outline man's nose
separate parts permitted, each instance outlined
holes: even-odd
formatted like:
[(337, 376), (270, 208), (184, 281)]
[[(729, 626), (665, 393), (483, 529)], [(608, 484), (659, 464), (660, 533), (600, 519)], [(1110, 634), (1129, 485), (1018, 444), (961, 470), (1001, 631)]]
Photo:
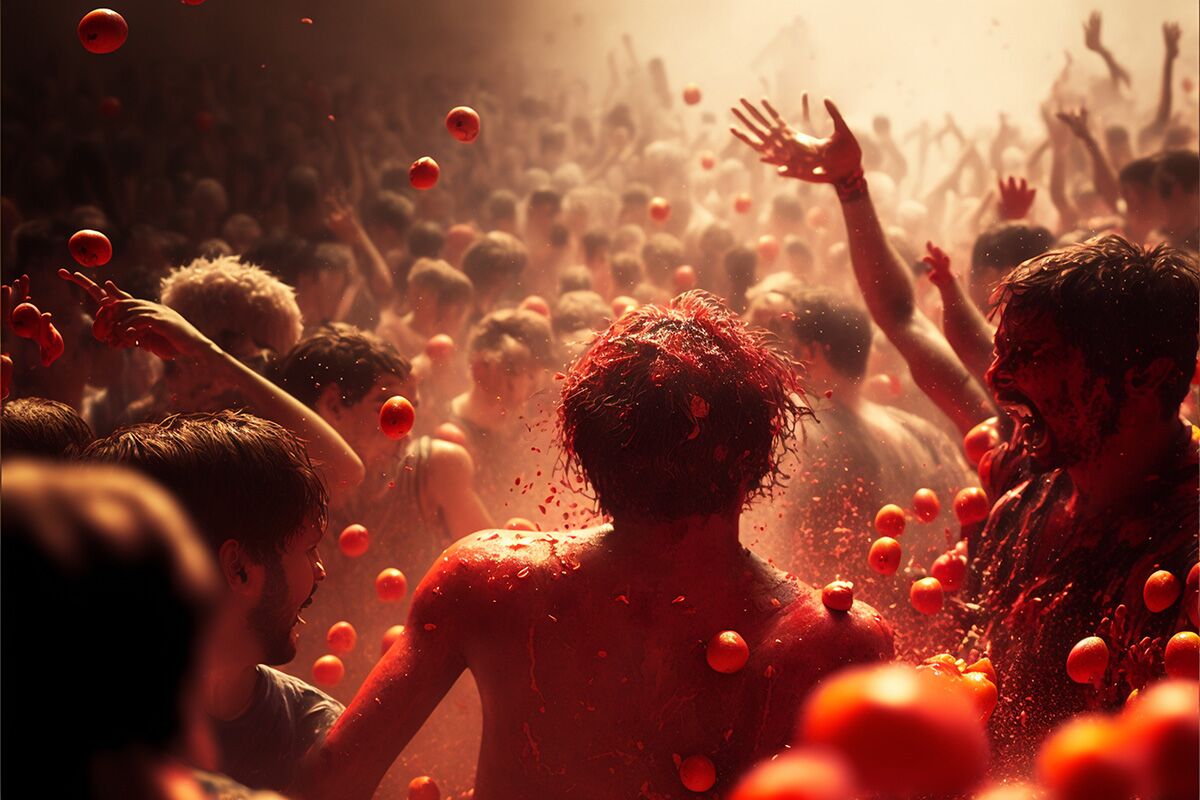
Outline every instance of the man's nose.
[(314, 579), (319, 582), (324, 580), (327, 576), (326, 570), (324, 566), (323, 561), (319, 553), (314, 563)]

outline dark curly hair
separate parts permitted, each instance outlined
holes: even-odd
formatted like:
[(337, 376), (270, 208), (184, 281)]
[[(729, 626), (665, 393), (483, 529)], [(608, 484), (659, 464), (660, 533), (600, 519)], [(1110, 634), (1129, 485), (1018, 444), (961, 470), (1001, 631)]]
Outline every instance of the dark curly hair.
[(812, 411), (805, 405), (792, 363), (765, 344), (766, 331), (750, 329), (720, 301), (703, 291), (683, 293), (667, 306), (649, 305), (627, 313), (598, 337), (565, 378), (559, 413), (559, 431), (567, 469), (589, 481), (603, 510), (614, 516), (628, 515), (664, 521), (725, 511), (779, 484), (778, 460), (792, 439), (798, 422)]

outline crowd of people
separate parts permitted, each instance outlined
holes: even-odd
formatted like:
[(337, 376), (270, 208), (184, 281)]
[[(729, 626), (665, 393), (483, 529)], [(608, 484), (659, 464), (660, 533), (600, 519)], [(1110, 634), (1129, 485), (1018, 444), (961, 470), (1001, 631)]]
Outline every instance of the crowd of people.
[[(1022, 131), (998, 108), (998, 125), (964, 132), (950, 114), (900, 121), (805, 96), (735, 102), (730, 116), (624, 40), (603, 87), (505, 69), (467, 82), (427, 75), (400, 92), (376, 75), (305, 76), (275, 65), (130, 72), (116, 95), (67, 75), (5, 76), (0, 233), (3, 297), (4, 790), (99, 798), (772, 798), (811, 797), (1180, 798), (1197, 796), (1200, 279), (1200, 171), (1195, 64), (1178, 65), (1181, 27), (1164, 23), (1161, 85), (1135, 86), (1092, 14), (1078, 49), (1038, 103), (1042, 127)], [(416, 413), (397, 431), (380, 410), (395, 403)]]

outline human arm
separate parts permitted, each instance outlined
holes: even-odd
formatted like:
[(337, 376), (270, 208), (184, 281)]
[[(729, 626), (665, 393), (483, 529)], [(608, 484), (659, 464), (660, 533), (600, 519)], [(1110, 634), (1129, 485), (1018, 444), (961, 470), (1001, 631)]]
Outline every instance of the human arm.
[(947, 340), (957, 356), (972, 375), (983, 384), (985, 374), (991, 362), (993, 331), (990, 325), (973, 301), (968, 297), (961, 283), (951, 270), (950, 260), (947, 254), (931, 242), (927, 242), (928, 255), (922, 259), (930, 268), (929, 279), (937, 287), (943, 303), (943, 330)]
[(59, 271), (59, 277), (83, 288), (98, 305), (92, 334), (112, 347), (140, 347), (165, 360), (189, 362), (214, 382), (236, 388), (258, 415), (281, 424), (305, 442), (307, 451), (322, 476), (331, 495), (339, 498), (362, 482), (365, 472), (361, 460), (335, 430), (315, 412), (220, 348), (177, 312), (165, 305), (134, 298), (109, 280), (101, 287), (79, 272), (71, 273), (64, 269)]
[(1117, 178), (1105, 154), (1091, 133), (1088, 123), (1088, 112), (1084, 106), (1075, 111), (1059, 111), (1056, 116), (1082, 143), (1087, 151), (1093, 167), (1093, 182), (1096, 190), (1114, 212), (1118, 209), (1117, 203), (1120, 193)]
[(993, 139), (989, 148), (989, 160), (992, 170), (998, 173), (1003, 170), (1003, 154), (1006, 148), (1018, 141), (1018, 130), (1008, 123), (1007, 115), (1002, 113), (999, 116), (999, 123), (996, 135)]
[(874, 120), (874, 130), (876, 134), (876, 140), (891, 167), (891, 176), (898, 184), (908, 175), (908, 166), (907, 161), (892, 135), (890, 121), (887, 117), (879, 116)]
[(494, 527), (493, 521), (473, 487), (475, 468), (470, 455), (462, 446), (449, 442), (434, 440), (429, 465), (428, 486), (434, 500), (441, 510), (446, 527), (452, 539), (456, 540), (477, 531)]
[(353, 207), (344, 199), (334, 194), (325, 199), (329, 210), (327, 221), (330, 227), (339, 240), (353, 248), (358, 256), (356, 261), (375, 300), (382, 305), (386, 305), (390, 300), (394, 290), (394, 283), (390, 269), (385, 259), (364, 229)]
[(1083, 24), (1085, 47), (1101, 56), (1106, 63), (1114, 88), (1119, 89), (1122, 82), (1127, 86), (1131, 85), (1130, 74), (1116, 60), (1110, 51), (1101, 42), (1101, 30), (1102, 20), (1100, 12), (1093, 12)]
[(1060, 217), (1059, 231), (1069, 231), (1075, 228), (1078, 218), (1078, 213), (1066, 194), (1066, 170), (1070, 140), (1068, 129), (1064, 126), (1055, 124), (1047, 110), (1043, 109), (1043, 116), (1051, 139), (1051, 168), (1049, 184), (1049, 196)]
[(468, 665), (460, 646), (464, 629), (475, 616), (468, 604), (469, 590), (468, 560), (463, 558), (461, 544), (447, 550), (419, 585), (402, 634), (373, 669), (319, 749), (308, 755), (295, 794), (305, 800), (369, 800), (390, 766)]
[(1172, 106), (1172, 96), (1173, 64), (1179, 53), (1179, 42), (1181, 34), (1180, 26), (1176, 23), (1167, 23), (1163, 24), (1163, 32), (1165, 52), (1159, 105), (1154, 119), (1146, 128), (1144, 132), (1160, 132), (1165, 129), (1170, 119)]
[(818, 140), (791, 130), (768, 103), (764, 104), (773, 119), (769, 122), (746, 100), (743, 104), (765, 131), (735, 108), (734, 112), (754, 138), (733, 128), (734, 135), (757, 151), (763, 162), (776, 165), (780, 174), (812, 182), (833, 184), (841, 201), (854, 273), (872, 317), (906, 360), (915, 381), (964, 434), (980, 421), (994, 414), (989, 398), (971, 377), (934, 324), (918, 310), (909, 271), (886, 238), (870, 198), (861, 167), (861, 149), (834, 104), (827, 100), (826, 107), (835, 124), (832, 137)]

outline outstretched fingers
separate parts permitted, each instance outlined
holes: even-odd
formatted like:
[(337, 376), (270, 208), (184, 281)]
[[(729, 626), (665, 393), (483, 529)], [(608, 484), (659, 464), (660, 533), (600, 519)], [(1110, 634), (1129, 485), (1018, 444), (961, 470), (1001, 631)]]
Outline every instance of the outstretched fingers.
[(132, 295), (118, 287), (113, 280), (110, 279), (105, 281), (104, 288), (111, 298), (126, 300), (134, 299)]
[(730, 131), (735, 137), (756, 151), (761, 152), (765, 149), (765, 145), (763, 143), (752, 140), (741, 131), (735, 127), (731, 126)]
[(777, 126), (781, 128), (787, 127), (787, 123), (771, 103), (768, 98), (764, 97), (761, 101), (763, 106), (771, 116)]
[(80, 287), (88, 294), (97, 305), (103, 305), (110, 301), (104, 289), (102, 288), (89, 278), (80, 272), (71, 272), (65, 269), (60, 268), (58, 272), (59, 277)]
[(755, 120), (769, 131), (774, 127), (758, 109), (749, 101), (745, 98), (741, 98), (740, 101), (743, 106), (755, 119)]
[(826, 98), (824, 102), (827, 111), (833, 121), (835, 133), (849, 134), (850, 130), (836, 105), (830, 99)]
[(762, 142), (766, 142), (769, 137), (768, 133), (762, 130), (744, 114), (738, 108), (734, 107), (731, 111), (743, 125)]

